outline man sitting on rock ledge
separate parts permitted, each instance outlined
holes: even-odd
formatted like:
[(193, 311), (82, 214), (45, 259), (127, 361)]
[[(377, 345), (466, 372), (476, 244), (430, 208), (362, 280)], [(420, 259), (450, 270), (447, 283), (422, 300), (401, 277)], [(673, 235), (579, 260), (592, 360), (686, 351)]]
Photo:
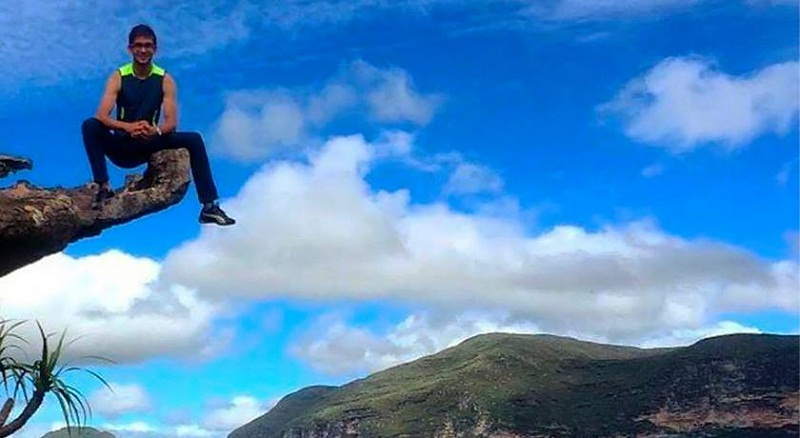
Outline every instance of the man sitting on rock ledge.
[[(97, 203), (113, 197), (114, 193), (109, 184), (109, 179), (105, 156), (121, 168), (132, 168), (146, 163), (152, 154), (162, 150), (184, 148), (189, 150), (192, 175), (202, 207), (199, 218), (199, 223), (210, 223), (224, 226), (236, 223), (217, 205), (218, 194), (212, 175), (203, 139), (198, 132), (177, 132), (177, 87), (173, 78), (162, 68), (152, 62), (157, 49), (157, 40), (154, 31), (149, 26), (139, 24), (130, 30), (128, 50), (132, 56), (132, 61), (113, 72), (108, 80), (95, 117), (87, 119), (82, 126), (83, 141), (91, 168), (94, 182), (98, 184)], [(116, 106), (116, 119), (110, 116), (111, 110)], [(162, 108), (164, 121), (159, 124)]]

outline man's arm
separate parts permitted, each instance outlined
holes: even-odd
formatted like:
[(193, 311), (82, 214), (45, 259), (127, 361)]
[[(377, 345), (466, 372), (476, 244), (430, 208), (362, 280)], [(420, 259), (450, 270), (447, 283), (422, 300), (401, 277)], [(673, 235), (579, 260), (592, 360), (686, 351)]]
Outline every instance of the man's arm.
[(116, 104), (116, 100), (121, 87), (121, 77), (118, 71), (114, 71), (107, 81), (105, 89), (97, 110), (95, 116), (98, 120), (110, 129), (123, 130), (133, 135), (139, 130), (141, 130), (141, 123), (131, 123), (119, 121), (111, 117), (110, 114)]
[(163, 122), (158, 126), (162, 134), (166, 134), (175, 131), (177, 128), (178, 123), (177, 102), (177, 86), (172, 76), (167, 73), (164, 77), (162, 86), (163, 90), (163, 99), (162, 106)]

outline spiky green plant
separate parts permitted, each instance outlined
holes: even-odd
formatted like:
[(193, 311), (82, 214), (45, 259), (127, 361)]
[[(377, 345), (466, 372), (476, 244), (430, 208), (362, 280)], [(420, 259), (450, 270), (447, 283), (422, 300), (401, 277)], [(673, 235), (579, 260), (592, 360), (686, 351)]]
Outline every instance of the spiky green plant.
[[(55, 347), (51, 349), (50, 340), (54, 334), (46, 334), (41, 324), (37, 320), (37, 324), (42, 344), (40, 357), (30, 363), (20, 361), (8, 354), (10, 349), (20, 347), (10, 341), (28, 342), (12, 332), (25, 322), (0, 321), (0, 375), (7, 392), (9, 392), (9, 382), (13, 383), (13, 393), (0, 410), (0, 437), (7, 437), (22, 428), (41, 406), (47, 394), (52, 394), (58, 401), (68, 429), (71, 430), (72, 425), (82, 425), (91, 414), (91, 409), (87, 400), (78, 389), (66, 383), (64, 378), (67, 373), (78, 371), (86, 372), (99, 380), (107, 387), (111, 389), (107, 382), (96, 372), (86, 369), (62, 364), (64, 351), (73, 341), (65, 344), (66, 330), (62, 332)], [(6, 424), (7, 419), (20, 393), (26, 405), (17, 417)], [(92, 357), (95, 359), (106, 360), (98, 357)]]

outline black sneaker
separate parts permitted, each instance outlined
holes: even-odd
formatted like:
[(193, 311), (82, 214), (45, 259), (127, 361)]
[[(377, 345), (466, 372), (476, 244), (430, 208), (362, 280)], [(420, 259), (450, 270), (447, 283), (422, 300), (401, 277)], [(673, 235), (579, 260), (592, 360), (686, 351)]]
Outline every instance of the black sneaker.
[(95, 206), (115, 196), (115, 192), (109, 188), (100, 188), (95, 196), (94, 202)]
[(199, 220), (200, 224), (216, 224), (222, 226), (234, 225), (236, 221), (228, 216), (218, 205), (215, 204), (208, 207), (203, 207), (200, 213)]

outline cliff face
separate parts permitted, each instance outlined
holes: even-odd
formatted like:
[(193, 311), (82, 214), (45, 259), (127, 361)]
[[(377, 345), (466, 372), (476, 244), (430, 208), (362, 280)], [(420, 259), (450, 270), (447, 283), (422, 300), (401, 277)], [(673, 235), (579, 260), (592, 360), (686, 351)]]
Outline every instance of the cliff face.
[(313, 438), (406, 436), (511, 438), (516, 437), (720, 436), (743, 437), (798, 436), (800, 392), (798, 361), (800, 340), (797, 336), (756, 335), (733, 335), (708, 339), (688, 347), (652, 350), (607, 346), (548, 336), (506, 335), (481, 335), (449, 350), (338, 387), (313, 387), (285, 397), (272, 411), (231, 433), (231, 438), (270, 437)]
[[(758, 337), (741, 336), (706, 340), (678, 354), (674, 372), (661, 382), (663, 386), (657, 406), (641, 418), (656, 426), (657, 430), (685, 433), (703, 431), (750, 433), (760, 436), (764, 433), (783, 431), (796, 437), (800, 422), (799, 406), (800, 394), (798, 379), (798, 337), (784, 337), (782, 343)], [(758, 338), (768, 342), (757, 343)]]
[[(144, 175), (131, 174), (127, 176), (124, 187), (117, 189), (116, 196), (99, 204), (94, 203), (97, 187), (94, 183), (70, 188), (44, 188), (33, 185), (26, 181), (19, 181), (10, 187), (0, 189), (0, 277), (21, 268), (46, 256), (61, 251), (77, 240), (98, 235), (105, 229), (126, 223), (167, 208), (180, 202), (186, 194), (189, 184), (189, 155), (185, 149), (156, 152), (151, 156)], [(31, 162), (25, 159), (0, 154), (0, 179), (14, 172), (32, 168)]]

